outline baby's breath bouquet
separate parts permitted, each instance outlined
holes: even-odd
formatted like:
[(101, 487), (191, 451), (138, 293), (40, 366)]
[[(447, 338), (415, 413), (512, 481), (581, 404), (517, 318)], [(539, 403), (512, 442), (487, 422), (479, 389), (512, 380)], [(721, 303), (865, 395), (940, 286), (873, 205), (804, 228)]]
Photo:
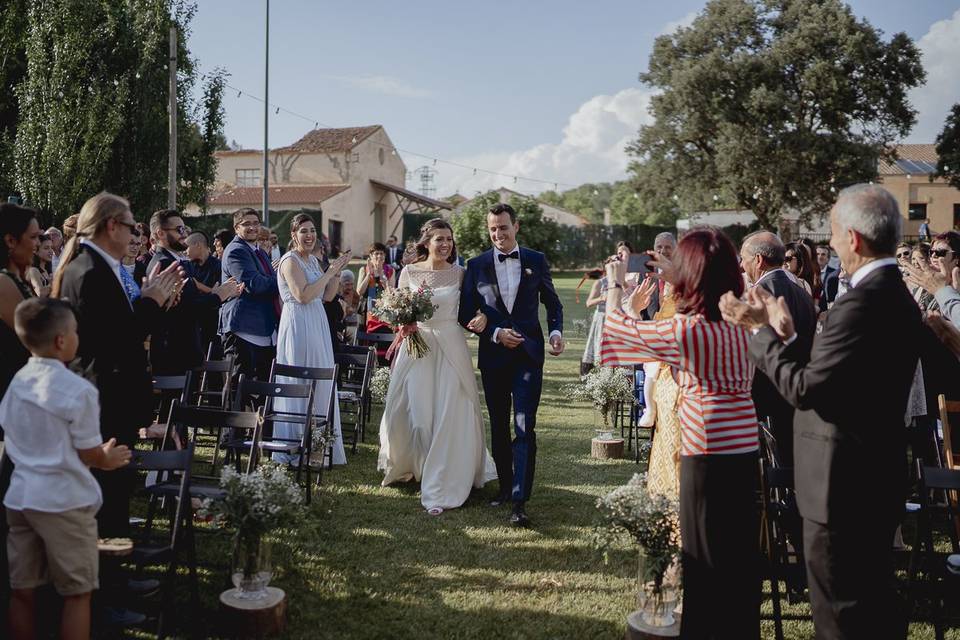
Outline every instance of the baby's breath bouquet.
[(676, 500), (657, 493), (652, 495), (648, 490), (645, 474), (635, 474), (630, 481), (598, 499), (597, 506), (602, 515), (603, 523), (597, 530), (597, 545), (605, 550), (613, 541), (626, 537), (639, 548), (640, 556), (638, 575), (639, 590), (651, 601), (652, 608), (644, 611), (645, 619), (650, 624), (672, 624), (672, 617), (664, 608), (664, 576), (679, 557), (681, 550), (679, 519), (679, 506)]
[(370, 381), (370, 388), (372, 399), (379, 403), (383, 403), (385, 401), (389, 387), (391, 374), (390, 368), (385, 366), (377, 368)]
[(437, 308), (432, 302), (432, 289), (423, 286), (415, 290), (406, 288), (386, 289), (375, 302), (374, 314), (383, 321), (398, 327), (397, 339), (388, 351), (388, 358), (400, 341), (405, 341), (409, 355), (419, 358), (429, 352), (429, 347), (417, 330), (416, 323), (429, 320)]
[(270, 561), (269, 546), (264, 539), (265, 534), (292, 523), (299, 514), (302, 501), (302, 492), (282, 466), (269, 464), (258, 467), (253, 473), (242, 474), (229, 467), (224, 468), (219, 483), (225, 494), (219, 498), (205, 500), (201, 509), (201, 515), (212, 515), (217, 524), (235, 530), (232, 579), (239, 592), (239, 597), (249, 599), (260, 599), (266, 596), (266, 588), (272, 576)]
[(602, 415), (604, 426), (609, 426), (610, 417), (617, 401), (628, 402), (633, 400), (633, 385), (631, 379), (623, 368), (600, 367), (592, 370), (582, 378), (579, 383), (568, 385), (563, 389), (572, 400), (591, 402)]

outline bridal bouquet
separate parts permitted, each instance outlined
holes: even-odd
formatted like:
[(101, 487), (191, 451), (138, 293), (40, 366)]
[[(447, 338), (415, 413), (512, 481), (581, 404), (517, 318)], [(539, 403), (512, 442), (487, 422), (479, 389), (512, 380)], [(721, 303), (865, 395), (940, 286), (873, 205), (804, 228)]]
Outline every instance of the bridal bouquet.
[(425, 286), (415, 290), (404, 288), (386, 289), (375, 302), (375, 315), (385, 322), (398, 327), (397, 336), (387, 352), (387, 358), (390, 358), (400, 342), (406, 342), (408, 354), (419, 359), (429, 352), (429, 347), (418, 332), (416, 323), (429, 320), (437, 308), (432, 302), (432, 290)]

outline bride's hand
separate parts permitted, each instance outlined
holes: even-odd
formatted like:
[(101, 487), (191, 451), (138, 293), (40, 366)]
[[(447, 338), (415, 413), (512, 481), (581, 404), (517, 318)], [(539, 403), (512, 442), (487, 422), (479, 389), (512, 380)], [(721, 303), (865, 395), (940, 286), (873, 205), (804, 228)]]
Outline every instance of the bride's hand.
[(486, 315), (480, 312), (473, 318), (469, 321), (466, 327), (469, 331), (480, 334), (486, 329), (488, 319)]

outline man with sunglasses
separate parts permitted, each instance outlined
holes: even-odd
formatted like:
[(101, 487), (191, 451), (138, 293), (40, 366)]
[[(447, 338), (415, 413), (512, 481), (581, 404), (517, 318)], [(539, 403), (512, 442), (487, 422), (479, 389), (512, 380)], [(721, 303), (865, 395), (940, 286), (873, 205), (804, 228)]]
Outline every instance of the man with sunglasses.
[(175, 262), (179, 263), (185, 275), (178, 302), (168, 307), (161, 329), (151, 336), (150, 358), (154, 375), (180, 375), (202, 363), (206, 347), (201, 343), (201, 321), (204, 316), (219, 308), (223, 302), (240, 294), (242, 288), (232, 278), (212, 288), (211, 293), (203, 293), (196, 286), (196, 266), (180, 254), (187, 249), (186, 243), (187, 229), (179, 212), (171, 208), (154, 212), (150, 220), (150, 231), (156, 250), (147, 269), (148, 274), (157, 264), (162, 270)]

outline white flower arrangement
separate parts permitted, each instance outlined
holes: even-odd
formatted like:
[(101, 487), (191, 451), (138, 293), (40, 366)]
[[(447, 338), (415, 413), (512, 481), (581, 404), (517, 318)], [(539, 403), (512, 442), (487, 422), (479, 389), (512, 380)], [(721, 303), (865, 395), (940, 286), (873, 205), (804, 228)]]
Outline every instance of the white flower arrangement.
[(573, 324), (575, 331), (576, 336), (580, 338), (585, 337), (587, 332), (588, 324), (586, 319), (579, 318), (573, 320)]
[(399, 333), (406, 345), (408, 354), (418, 358), (423, 357), (429, 351), (429, 347), (416, 330), (416, 323), (429, 320), (438, 307), (432, 303), (432, 290), (428, 287), (422, 286), (416, 290), (406, 288), (386, 289), (375, 302), (373, 312), (376, 317), (398, 328)]
[(385, 402), (391, 378), (391, 371), (389, 367), (378, 367), (371, 378), (370, 385), (371, 396), (373, 400), (379, 403)]
[(212, 515), (217, 524), (224, 527), (235, 529), (238, 537), (247, 538), (259, 536), (292, 523), (300, 513), (303, 496), (301, 490), (282, 465), (264, 464), (249, 474), (239, 473), (230, 467), (224, 467), (219, 485), (226, 491), (222, 498), (205, 500), (200, 510), (201, 516)]
[(625, 485), (619, 487), (598, 499), (596, 503), (604, 521), (597, 531), (596, 540), (598, 547), (605, 550), (615, 540), (626, 537), (638, 547), (645, 560), (643, 581), (651, 580), (659, 587), (667, 570), (680, 555), (681, 549), (679, 518), (679, 506), (677, 501), (660, 494), (651, 495), (647, 488), (646, 475), (638, 473)]
[(592, 370), (578, 383), (564, 386), (563, 390), (572, 400), (591, 402), (597, 410), (601, 412), (605, 426), (609, 425), (609, 418), (617, 402), (632, 402), (634, 398), (634, 389), (632, 378), (627, 371), (621, 368), (607, 367), (600, 367)]

